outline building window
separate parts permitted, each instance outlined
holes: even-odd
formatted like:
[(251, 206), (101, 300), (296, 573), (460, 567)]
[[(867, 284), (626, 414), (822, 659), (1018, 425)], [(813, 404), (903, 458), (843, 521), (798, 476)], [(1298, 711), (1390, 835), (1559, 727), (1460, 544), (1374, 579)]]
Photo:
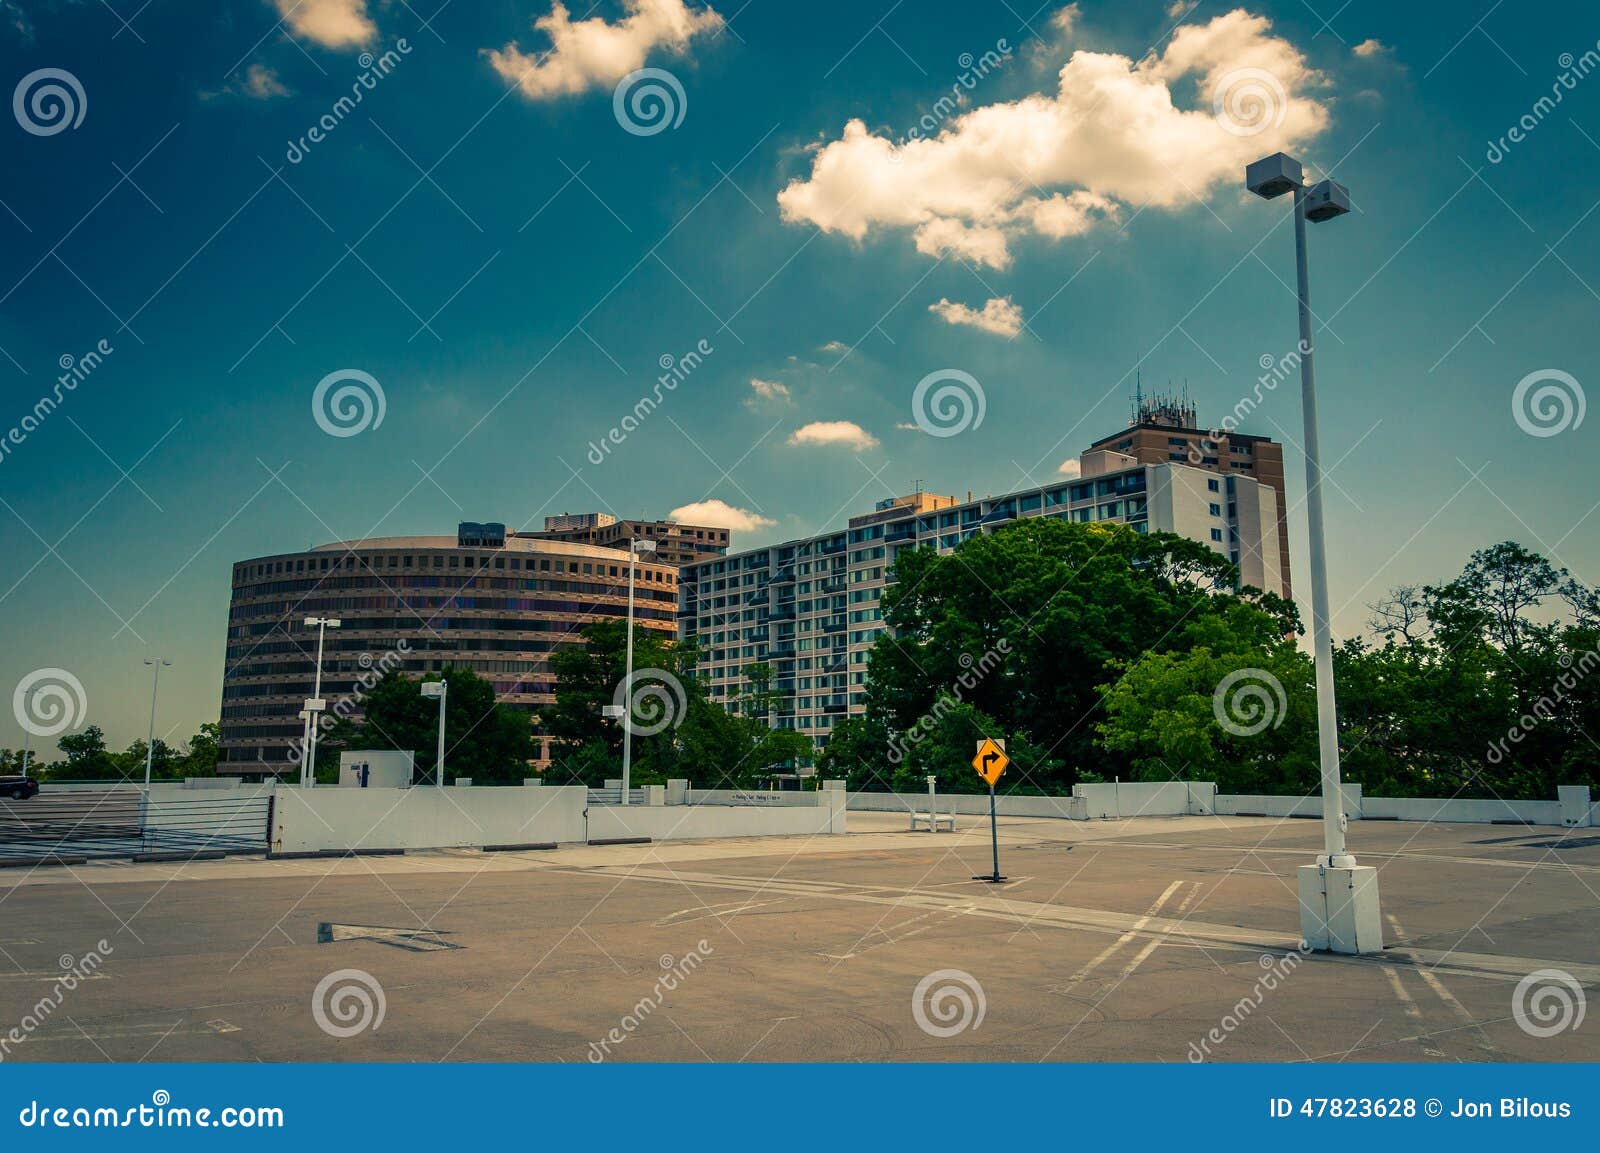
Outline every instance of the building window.
[(1208, 507), (1210, 516), (1217, 517), (1221, 516), (1221, 508), (1219, 504), (1215, 503), (1210, 503)]
[(1218, 492), (1220, 491), (1218, 479), (1208, 479), (1207, 483), (1208, 491), (1213, 492)]
[(1222, 530), (1213, 528), (1215, 529), (1210, 530), (1211, 539), (1215, 542), (1221, 542), (1223, 538)]

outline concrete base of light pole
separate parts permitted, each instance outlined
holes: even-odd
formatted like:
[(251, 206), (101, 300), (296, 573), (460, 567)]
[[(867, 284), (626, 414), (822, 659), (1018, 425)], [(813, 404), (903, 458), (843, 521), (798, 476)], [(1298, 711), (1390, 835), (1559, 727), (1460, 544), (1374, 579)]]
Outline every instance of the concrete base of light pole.
[(1301, 915), (1302, 937), (1310, 950), (1349, 954), (1373, 954), (1383, 951), (1383, 933), (1376, 868), (1370, 866), (1330, 867), (1324, 864), (1302, 866), (1298, 870), (1298, 890)]

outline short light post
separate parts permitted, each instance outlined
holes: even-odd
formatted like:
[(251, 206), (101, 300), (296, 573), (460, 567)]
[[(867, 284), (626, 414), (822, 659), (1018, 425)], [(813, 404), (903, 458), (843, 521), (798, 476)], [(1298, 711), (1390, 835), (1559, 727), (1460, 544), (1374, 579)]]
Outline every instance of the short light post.
[(426, 682), (421, 685), (421, 695), (426, 698), (435, 698), (438, 702), (438, 722), (436, 764), (436, 787), (443, 787), (444, 781), (446, 704), (447, 698), (448, 682), (442, 679), (434, 682)]
[(1347, 953), (1374, 953), (1382, 950), (1382, 926), (1375, 868), (1358, 866), (1346, 845), (1326, 567), (1321, 467), (1313, 367), (1313, 334), (1305, 224), (1331, 220), (1351, 211), (1346, 187), (1328, 178), (1306, 186), (1300, 161), (1278, 152), (1246, 167), (1246, 188), (1267, 200), (1293, 192), (1304, 443), (1312, 616), (1323, 815), (1324, 852), (1313, 866), (1302, 866), (1298, 873), (1303, 937), (1311, 948)]
[(144, 790), (147, 795), (150, 791), (153, 762), (153, 749), (157, 696), (159, 684), (159, 675), (161, 667), (171, 667), (173, 662), (164, 658), (156, 657), (144, 659), (144, 665), (153, 667), (153, 680), (144, 782)]
[(312, 714), (308, 727), (308, 734), (302, 768), (302, 787), (311, 787), (315, 781), (315, 761), (320, 728), (320, 716), (326, 709), (326, 702), (322, 699), (320, 689), (324, 643), (326, 630), (341, 627), (342, 621), (336, 618), (318, 617), (305, 617), (304, 625), (318, 628), (318, 642), (314, 676), (314, 688), (312, 697), (306, 701), (305, 710)]
[(628, 589), (625, 662), (624, 699), (622, 722), (624, 734), (622, 772), (621, 805), (629, 804), (631, 764), (632, 717), (628, 714), (632, 707), (632, 683), (636, 561), (639, 554), (653, 554), (656, 550), (656, 542), (641, 539), (629, 541)]

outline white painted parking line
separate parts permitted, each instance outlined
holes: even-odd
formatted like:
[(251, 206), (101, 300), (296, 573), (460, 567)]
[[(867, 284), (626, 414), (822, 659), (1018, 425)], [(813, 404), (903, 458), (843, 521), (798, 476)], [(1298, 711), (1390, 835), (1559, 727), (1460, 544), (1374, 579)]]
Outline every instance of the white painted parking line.
[(1083, 980), (1133, 938), (1150, 923), (1151, 918), (1158, 914), (1167, 901), (1180, 889), (1184, 882), (1174, 880), (1149, 908), (1147, 912), (1114, 941), (1078, 970), (1069, 980), (1068, 985), (1075, 985)]

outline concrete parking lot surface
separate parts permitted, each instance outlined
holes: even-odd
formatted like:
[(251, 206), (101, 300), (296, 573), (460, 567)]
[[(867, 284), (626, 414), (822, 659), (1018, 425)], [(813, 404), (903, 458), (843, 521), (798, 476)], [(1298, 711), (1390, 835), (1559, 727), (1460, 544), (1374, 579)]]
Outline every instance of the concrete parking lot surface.
[[(1380, 959), (1299, 955), (1294, 869), (1313, 860), (1321, 833), (1315, 821), (1191, 817), (1092, 823), (1015, 818), (1000, 821), (1003, 886), (969, 880), (990, 862), (987, 823), (963, 818), (955, 834), (906, 833), (903, 815), (851, 813), (849, 835), (485, 854), (463, 850), (334, 861), (243, 858), (178, 865), (111, 862), (0, 871), (0, 1043), (19, 1024), (4, 1060), (1013, 1061), (1600, 1060), (1600, 1014), (1577, 1021), (1584, 994), (1600, 987), (1600, 837), (1589, 831), (1481, 825), (1355, 824), (1351, 848), (1379, 871), (1389, 948)], [(78, 962), (103, 939), (108, 949), (86, 978), (60, 991), (61, 964)], [(374, 1007), (362, 1016), (358, 999), (329, 1004), (352, 981)]]

